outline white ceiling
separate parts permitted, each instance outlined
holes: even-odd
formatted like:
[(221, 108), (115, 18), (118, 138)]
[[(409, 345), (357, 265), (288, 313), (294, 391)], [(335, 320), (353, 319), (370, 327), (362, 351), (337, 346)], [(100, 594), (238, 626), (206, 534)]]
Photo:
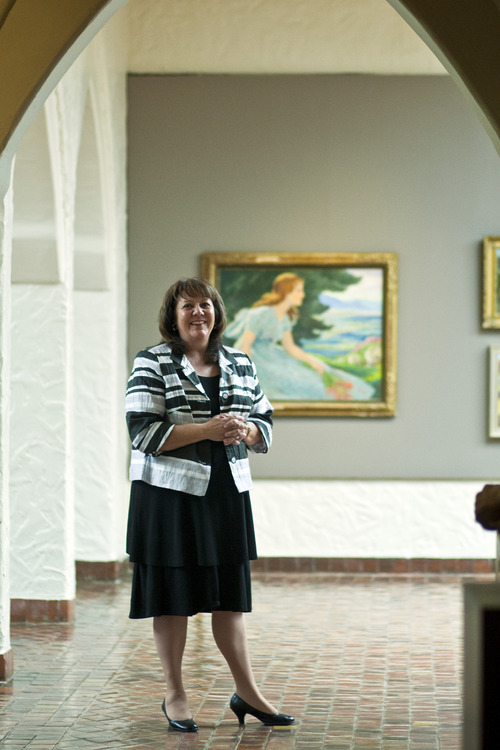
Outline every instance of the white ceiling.
[(137, 73), (363, 73), (386, 74), (447, 74), (442, 65), (429, 49), (386, 0), (131, 0), (125, 8), (130, 24), (129, 71)]

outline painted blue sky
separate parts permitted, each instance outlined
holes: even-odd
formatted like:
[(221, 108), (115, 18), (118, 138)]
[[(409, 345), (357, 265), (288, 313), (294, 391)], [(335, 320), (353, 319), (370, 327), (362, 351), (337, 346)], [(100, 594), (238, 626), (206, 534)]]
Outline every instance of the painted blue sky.
[(359, 283), (351, 285), (342, 292), (325, 290), (319, 297), (320, 302), (333, 310), (373, 314), (382, 314), (383, 296), (383, 269), (379, 268), (360, 269), (356, 268), (347, 270), (353, 275), (361, 279)]

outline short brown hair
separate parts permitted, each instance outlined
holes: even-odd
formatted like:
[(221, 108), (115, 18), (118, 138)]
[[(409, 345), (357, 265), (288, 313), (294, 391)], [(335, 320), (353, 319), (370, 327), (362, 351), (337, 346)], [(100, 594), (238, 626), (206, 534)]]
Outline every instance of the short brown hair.
[(179, 334), (176, 324), (176, 307), (180, 297), (206, 298), (211, 300), (214, 307), (215, 321), (213, 329), (210, 335), (209, 344), (206, 355), (208, 361), (218, 361), (222, 335), (226, 327), (226, 315), (223, 301), (217, 289), (206, 280), (198, 278), (183, 278), (171, 285), (165, 294), (158, 316), (159, 328), (162, 337), (162, 341), (171, 344), (174, 353), (184, 354), (185, 345)]

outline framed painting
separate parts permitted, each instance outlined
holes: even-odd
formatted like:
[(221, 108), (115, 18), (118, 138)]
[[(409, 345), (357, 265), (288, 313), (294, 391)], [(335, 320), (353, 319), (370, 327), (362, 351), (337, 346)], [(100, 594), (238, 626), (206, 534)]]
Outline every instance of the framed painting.
[(489, 438), (500, 438), (500, 347), (489, 347)]
[(500, 329), (500, 275), (499, 271), (500, 265), (500, 237), (493, 237), (489, 236), (484, 238), (483, 243), (483, 272), (482, 317), (482, 327), (485, 329)]
[(202, 255), (202, 274), (220, 291), (226, 306), (228, 321), (223, 343), (244, 351), (254, 360), (262, 388), (274, 406), (276, 415), (295, 416), (393, 417), (396, 409), (397, 313), (397, 255), (392, 253), (295, 253), (207, 252)]

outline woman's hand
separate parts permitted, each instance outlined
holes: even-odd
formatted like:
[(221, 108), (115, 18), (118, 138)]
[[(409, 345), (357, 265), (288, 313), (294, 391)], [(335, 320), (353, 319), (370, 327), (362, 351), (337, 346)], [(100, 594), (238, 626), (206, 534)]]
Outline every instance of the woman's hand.
[(205, 423), (203, 423), (204, 439), (208, 439), (214, 441), (225, 441), (229, 421), (231, 419), (229, 414), (220, 414), (213, 417)]
[(223, 439), (224, 445), (228, 445), (233, 444), (238, 445), (249, 435), (250, 425), (243, 417), (227, 414), (229, 415), (220, 415), (226, 417), (224, 438)]
[(234, 444), (238, 445), (244, 440), (249, 446), (261, 441), (261, 434), (259, 428), (252, 422), (247, 422), (242, 416), (231, 414), (220, 414), (203, 423), (176, 425), (160, 448), (159, 451), (171, 451), (189, 444), (207, 440), (222, 442), (226, 445)]
[(242, 416), (227, 414), (220, 414), (213, 417), (203, 425), (205, 438), (214, 441), (220, 441), (227, 445), (233, 444), (237, 445), (245, 439), (249, 433), (250, 425)]

